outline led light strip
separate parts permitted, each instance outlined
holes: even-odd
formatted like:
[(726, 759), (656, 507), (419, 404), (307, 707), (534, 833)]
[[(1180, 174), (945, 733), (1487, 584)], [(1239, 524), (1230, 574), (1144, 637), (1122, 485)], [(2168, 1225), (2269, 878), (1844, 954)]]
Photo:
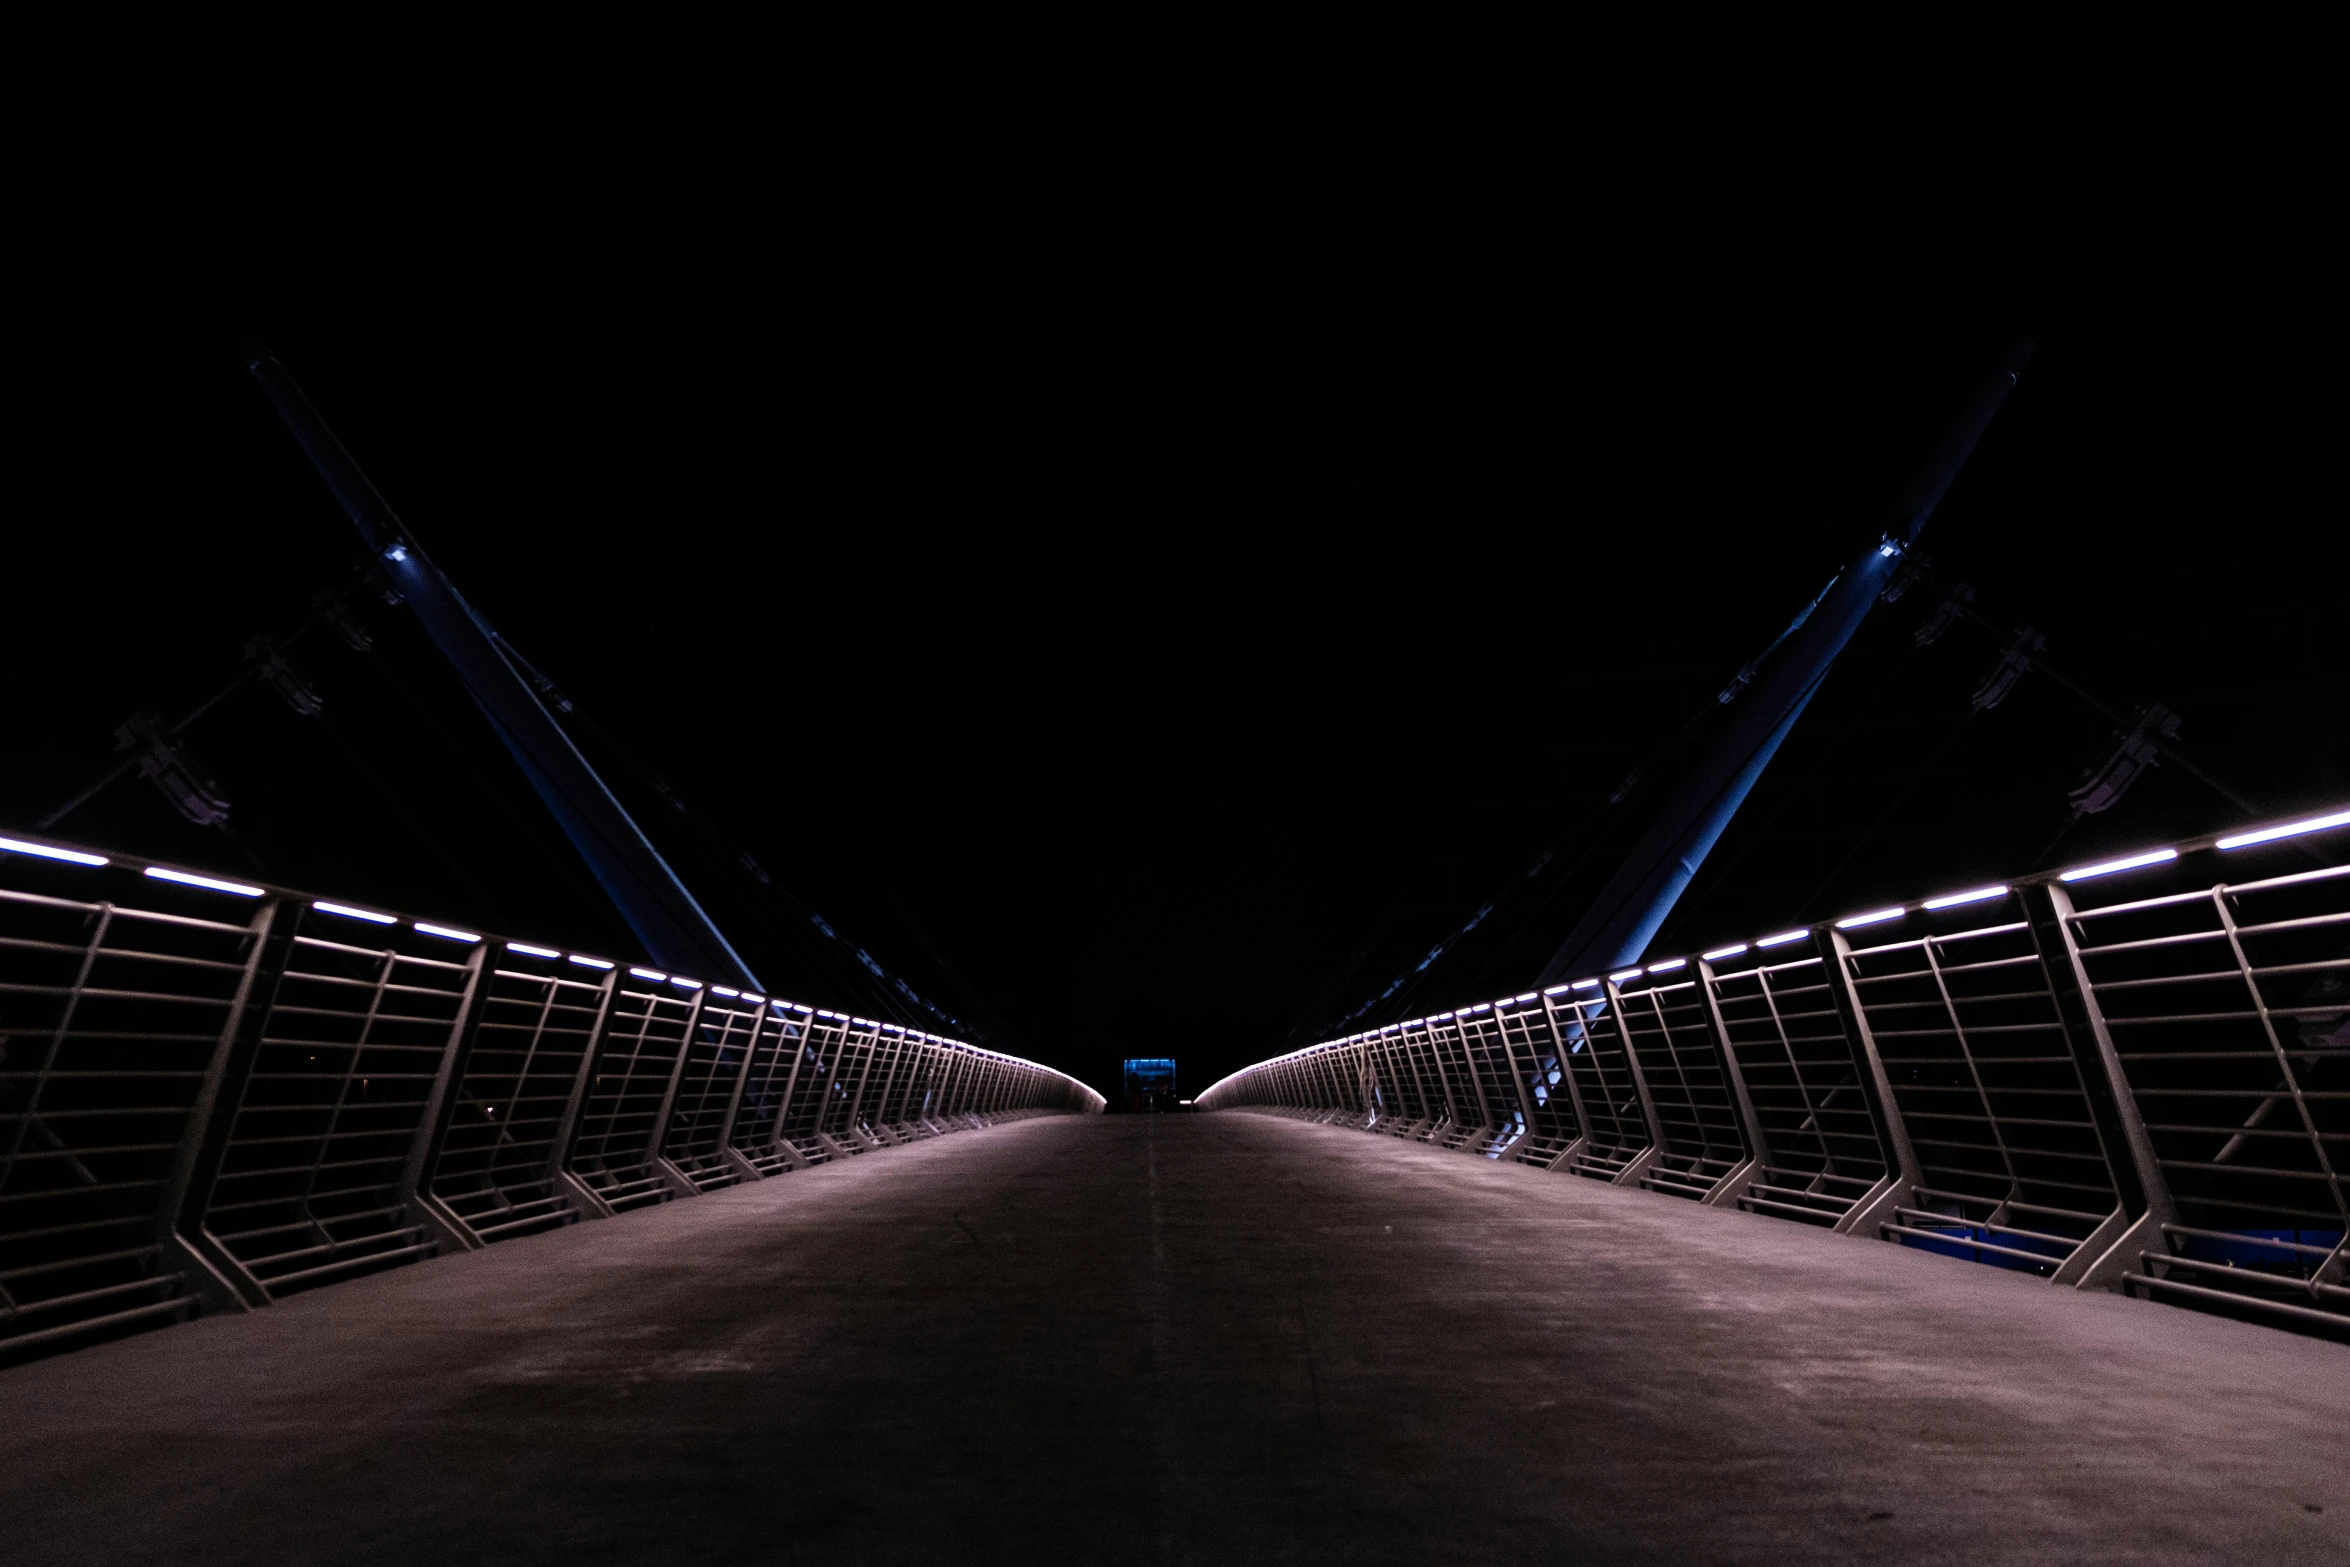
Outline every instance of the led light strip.
[[(2350, 809), (2218, 837), (2188, 840), (2183, 844), (2060, 871), (2055, 880), (2072, 883), (2176, 861), (2184, 850), (2207, 848), (2229, 851), (2350, 826)], [(2003, 882), (1925, 900), (1917, 908), (1934, 912), (2005, 897), (2015, 889)], [(1813, 933), (1805, 927), (1703, 952), (1703, 961), (1711, 962), (1798, 941)], [(1851, 929), (1898, 919), (1911, 911), (1904, 905), (1862, 913), (1833, 922), (1836, 929)], [(1608, 975), (1608, 980), (1620, 984), (1640, 976), (1670, 972), (1684, 967), (1688, 959), (1678, 957)], [(1427, 1019), (1416, 1019), (1336, 1041), (1332, 1045), (1348, 1045), (1425, 1025)], [(1539, 996), (1554, 997), (1601, 986), (1601, 979), (1589, 978), (1544, 988)], [(1305, 1052), (1296, 1052), (1228, 1075), (1198, 1097), (1202, 1103), (1224, 1083)], [(1516, 997), (1515, 1004), (1536, 1000), (1535, 992)], [(1466, 1010), (1482, 1011), (1497, 1002)], [(1599, 1005), (1594, 1000), (1578, 1006)]]
[(2174, 860), (2178, 858), (2178, 850), (2171, 848), (2166, 848), (2060, 872), (2059, 881), (2071, 883)]
[(40, 844), (0, 837), (0, 851), (22, 854), (91, 867), (104, 866), (112, 862), (106, 857)]
[[(141, 874), (154, 880), (248, 898), (267, 896), (268, 888), (156, 865), (144, 865)], [(0, 836), (0, 854), (13, 853), (92, 869), (116, 863), (109, 857), (49, 844)], [(564, 959), (569, 963), (601, 972), (611, 971), (617, 966), (612, 960), (519, 942), (507, 942), (504, 952), (546, 960)], [(400, 924), (399, 916), (331, 900), (311, 899), (308, 906), (317, 913), (384, 926)], [(756, 1006), (771, 1005), (785, 1014), (797, 1014), (801, 1019), (836, 1015), (780, 998), (769, 998), (724, 987), (709, 987), (715, 993)], [(1059, 1078), (1080, 1090), (1089, 1099), (1100, 1102), (1099, 1093), (1067, 1073), (1028, 1059), (978, 1050), (989, 1057)], [(484, 941), (482, 934), (421, 920), (409, 920), (410, 928), (426, 936), (472, 945)], [(857, 1018), (856, 1025), (962, 1050), (977, 1050), (964, 1043), (891, 1024)], [(629, 971), (634, 976), (696, 992), (704, 988), (701, 981), (632, 966)], [(390, 558), (403, 558), (396, 548)]]
[(314, 900), (310, 906), (318, 912), (380, 925), (392, 925), (397, 923), (398, 916), (322, 900)]
[(266, 892), (263, 888), (150, 865), (142, 873), (149, 878), (247, 897), (260, 897)]

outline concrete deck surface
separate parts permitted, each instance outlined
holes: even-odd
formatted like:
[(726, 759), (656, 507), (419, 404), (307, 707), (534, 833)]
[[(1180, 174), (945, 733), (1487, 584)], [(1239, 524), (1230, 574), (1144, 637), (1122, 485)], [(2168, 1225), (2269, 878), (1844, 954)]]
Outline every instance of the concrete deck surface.
[(212, 1319), (0, 1372), (0, 1563), (209, 1563), (1580, 1562), (2350, 1562), (2350, 1349), (1685, 1202), (1315, 1126), (1228, 1115), (1044, 1119), (938, 1141), (323, 1290), (249, 1317)]

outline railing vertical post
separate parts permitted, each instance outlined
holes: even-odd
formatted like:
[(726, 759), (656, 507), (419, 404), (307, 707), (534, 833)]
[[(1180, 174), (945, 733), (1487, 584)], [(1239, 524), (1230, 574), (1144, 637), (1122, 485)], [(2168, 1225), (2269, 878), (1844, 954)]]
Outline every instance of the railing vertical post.
[(158, 1203), (156, 1219), (158, 1242), (176, 1250), (189, 1267), (191, 1288), (206, 1309), (239, 1309), (269, 1304), (267, 1296), (233, 1260), (211, 1243), (201, 1227), (229, 1142), (245, 1081), (257, 1056), (266, 1021), (303, 912), (300, 904), (272, 895), (254, 910), (247, 958), (199, 1087)]
[(855, 1089), (851, 1095), (842, 1128), (842, 1135), (850, 1139), (872, 1141), (868, 1138), (859, 1139), (860, 1118), (866, 1084), (870, 1078), (880, 1042), (880, 1025), (876, 1022), (871, 1025), (860, 1065)]
[(1749, 1155), (1744, 1166), (1728, 1173), (1705, 1200), (1710, 1205), (1734, 1203), (1748, 1177), (1771, 1166), (1768, 1143), (1737, 1058), (1715, 988), (1715, 975), (1710, 963), (1701, 958), (1694, 963), (1697, 986), (1703, 1004), (1705, 1021), (1732, 1092), (1736, 1112)]
[(1423, 1106), (1432, 1125), (1438, 1120), (1437, 1109), (1427, 1090), (1427, 1074), (1420, 1072), (1420, 1061), (1424, 1056), (1442, 1093), (1445, 1118), (1457, 1119), (1449, 1080), (1435, 1054), (1432, 1024), (1422, 1020), (1420, 1036), (1421, 1048), (1415, 1052), (1409, 1024), (1398, 1034), (1398, 1042), (1407, 1059), (1413, 1063), (1415, 1079), (1419, 1086)]
[(887, 1120), (902, 1070), (911, 1059), (915, 1041), (902, 1025), (885, 1069), (876, 1103), (876, 1113), (884, 1127), (901, 1123)]
[[(741, 1061), (722, 1116), (717, 1143), (722, 1155), (732, 1153), (733, 1135), (751, 1071), (756, 1064), (759, 1045), (764, 1026), (770, 1015), (768, 1006), (761, 1004), (752, 1010), (750, 1035), (743, 1048)], [(738, 1170), (749, 1168), (738, 1164)]]
[[(1552, 1040), (1561, 1083), (1565, 1087), (1575, 1122), (1575, 1134), (1569, 1144), (1550, 1164), (1551, 1169), (1570, 1168), (1572, 1160), (1590, 1145), (1591, 1125), (1569, 1057), (1570, 1053), (1560, 1027), (1552, 997), (1545, 992), (1540, 999)], [(1579, 1006), (1577, 1028), (1587, 1037), (1588, 1029), (1582, 1024)], [(1540, 1070), (1539, 1058), (1535, 1066)]]
[(1816, 948), (1828, 973), (1830, 992), (1862, 1079), (1865, 1101), (1876, 1118), (1880, 1144), (1888, 1154), (1889, 1173), (1833, 1226), (1838, 1232), (1871, 1234), (1885, 1212), (1911, 1198), (1911, 1189), (1923, 1183), (1924, 1175), (1865, 1011), (1852, 970), (1852, 948), (1844, 933), (1829, 924), (1814, 929)]
[(1476, 1059), (1476, 1047), (1471, 1034), (1471, 1023), (1468, 1016), (1456, 1012), (1453, 1022), (1453, 1027), (1474, 1097), (1478, 1118), (1475, 1126), (1480, 1130), (1490, 1124), (1492, 1108), (1486, 1096), (1483, 1074), (1479, 1069)]
[[(2073, 926), (2075, 909), (2064, 886), (2048, 883), (2018, 888), (2065, 1037), (2081, 1068), (2085, 1087), (2096, 1083), (2106, 1090), (2088, 1095), (2101, 1143), (2122, 1200), (2121, 1210), (2087, 1238), (2052, 1276), (2052, 1282), (2084, 1288), (2114, 1289), (2121, 1276), (2134, 1270), (2140, 1250), (2164, 1251), (2161, 1226), (2177, 1222), (2176, 1206), (2137, 1101), (2096, 997)], [(2111, 1139), (2117, 1136), (2128, 1154), (2127, 1169), (2115, 1167)]]
[[(1505, 1064), (1510, 1072), (1514, 1093), (1528, 1133), (1532, 1133), (1535, 1126), (1535, 1105), (1531, 1094), (1529, 1075), (1536, 1068), (1531, 1061), (1521, 1065), (1509, 1037), (1508, 1026), (1497, 1016), (1496, 1022)], [(1530, 1056), (1535, 1055), (1530, 1025), (1527, 1029)], [(1516, 1014), (1522, 1022), (1530, 1023), (1529, 1015), (1523, 1012)]]
[(978, 1119), (984, 1124), (987, 1095), (992, 1081), (987, 1058), (974, 1046), (965, 1046), (969, 1059), (966, 1065), (964, 1086), (961, 1091), (964, 1108), (963, 1113)]
[[(693, 990), (677, 1053), (645, 1144), (644, 1159), (676, 1196), (700, 1196), (700, 1187), (662, 1151), (683, 1080), (695, 1044), (696, 1034), (709, 991), (707, 984)], [(658, 1003), (648, 1003), (648, 1029), (650, 1025), (651, 1007)]]
[(1408, 1119), (1398, 1067), (1388, 1043), (1388, 1037), (1383, 1028), (1371, 1030), (1364, 1037), (1364, 1057), (1374, 1111), (1382, 1128), (1388, 1122)]
[(571, 1175), (568, 1166), (573, 1153), (593, 1077), (605, 1044), (618, 990), (619, 972), (616, 968), (606, 972), (597, 1007), (567, 1099), (550, 1146), (546, 1180), (552, 1186), (569, 1194), (583, 1218), (610, 1217), (610, 1207), (585, 1184)]
[[(1394, 1024), (1394, 1034), (1379, 1028), (1379, 1047), (1386, 1061), (1386, 1083), (1396, 1091), (1396, 1120), (1409, 1125), (1418, 1121), (1429, 1121), (1429, 1086), (1419, 1080), (1419, 1065), (1403, 1042), (1403, 1024)], [(1405, 1088), (1410, 1088), (1410, 1097), (1405, 1100)]]
[[(766, 1022), (777, 1021), (779, 1036), (785, 1032), (785, 1020), (774, 1017), (763, 999), (753, 1010), (750, 1037), (744, 1048), (741, 1063), (722, 1118), (717, 1147), (720, 1158), (744, 1181), (763, 1179), (767, 1173), (749, 1159), (737, 1145), (735, 1138), (740, 1108), (746, 1096), (749, 1077), (758, 1063), (759, 1048)], [(780, 1036), (773, 1048), (780, 1050), (784, 1044)]]
[(792, 1064), (783, 1093), (775, 1111), (774, 1129), (769, 1151), (786, 1157), (794, 1169), (809, 1167), (806, 1157), (787, 1137), (788, 1120), (793, 1112), (797, 1085), (801, 1078), (802, 1070), (812, 1051), (811, 1036), (812, 1015), (800, 1016), (788, 1012), (778, 1021), (781, 1032), (777, 1048), (782, 1050), (788, 1044), (792, 1051)]
[(434, 1232), (444, 1245), (461, 1250), (481, 1249), (483, 1242), (430, 1194), (429, 1186), (455, 1115), (463, 1076), (504, 950), (503, 941), (487, 938), (477, 943), (467, 960), (465, 985), (399, 1182), (399, 1200)]
[(936, 1117), (941, 1124), (952, 1130), (959, 1115), (966, 1064), (964, 1048), (958, 1042), (942, 1041), (939, 1045), (941, 1061), (936, 1092), (937, 1108)]
[(1606, 1013), (1622, 1046), (1627, 1066), (1651, 1143), (1642, 1155), (1631, 1160), (1613, 1179), (1611, 1184), (1636, 1185), (1652, 1164), (1668, 1151), (1662, 1127), (1630, 1028), (1624, 999), (1616, 981), (1612, 978), (1603, 981), (1602, 992), (1607, 1000)]

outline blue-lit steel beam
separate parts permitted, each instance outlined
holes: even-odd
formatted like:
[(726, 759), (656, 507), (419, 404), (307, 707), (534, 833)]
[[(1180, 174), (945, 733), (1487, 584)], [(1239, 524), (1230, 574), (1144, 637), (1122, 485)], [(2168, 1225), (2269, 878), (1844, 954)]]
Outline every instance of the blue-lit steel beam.
[(1648, 946), (1882, 592), (2031, 356), (2032, 343), (2018, 339), (1982, 382), (1932, 458), (1901, 498), (1885, 532), (1844, 571), (1739, 702), (1724, 733), (1690, 774), (1542, 972), (1544, 985), (1636, 962)]
[(652, 958), (661, 966), (710, 980), (763, 990), (760, 982), (504, 656), (494, 630), (420, 549), (395, 514), (277, 359), (258, 344), (246, 345), (249, 368), (410, 607)]

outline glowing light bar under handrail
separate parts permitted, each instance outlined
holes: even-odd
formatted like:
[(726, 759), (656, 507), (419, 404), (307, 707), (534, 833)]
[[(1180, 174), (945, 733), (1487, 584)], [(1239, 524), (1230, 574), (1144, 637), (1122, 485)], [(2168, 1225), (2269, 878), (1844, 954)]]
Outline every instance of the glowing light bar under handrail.
[(2059, 880), (2068, 883), (2175, 860), (2179, 856), (2174, 848), (2166, 848), (2158, 850), (2069, 870), (2060, 874)]
[(670, 977), (665, 973), (635, 966), (631, 966), (628, 972), (634, 977), (656, 982), (663, 981)]
[(506, 950), (510, 953), (517, 953), (528, 956), (549, 959), (555, 959), (563, 956), (558, 950), (539, 947), (527, 944), (509, 942)]
[(2011, 889), (2005, 883), (1970, 890), (1924, 901), (1922, 906), (1924, 910), (1933, 911), (1978, 902), (2006, 895)]
[(424, 934), (446, 939), (470, 944), (479, 942), (482, 938), (479, 934), (419, 921), (412, 921), (413, 928)]
[(674, 985), (688, 989), (702, 989), (700, 981), (678, 976), (671, 976), (669, 982)]
[[(2209, 847), (2225, 851), (2350, 826), (2350, 809), (2222, 836), (2189, 840), (2184, 847), (2191, 850)], [(2054, 880), (2069, 883), (2179, 860), (2181, 848), (2173, 846), (2057, 872)], [(1936, 911), (2005, 898), (2015, 890), (2012, 884), (2002, 883), (1974, 888), (1922, 901), (1918, 909)], [(1709, 962), (1799, 941), (1815, 932), (1801, 927), (1704, 952), (1701, 958)], [(1911, 911), (1907, 905), (1862, 913), (1834, 922), (1837, 929), (1848, 929), (1898, 919)], [(1688, 959), (1673, 959), (1609, 975), (1607, 979), (1620, 983), (1645, 973), (1655, 974), (1685, 967)], [(1419, 1019), (1354, 1036), (1320, 1048), (1337, 1048), (1423, 1025)], [(1538, 995), (1547, 998), (1600, 987), (1602, 980), (1591, 978), (1545, 988)], [(1193, 1102), (1203, 1104), (1226, 1083), (1257, 1070), (1253, 1066), (1227, 1076)], [(1534, 992), (1514, 998), (1518, 1004), (1538, 999)], [(2348, 866), (2318, 875), (2350, 873)], [(1600, 1003), (1575, 1001), (1577, 1008)], [(1458, 1014), (1485, 1010), (1484, 1005)]]
[(336, 916), (355, 919), (381, 925), (397, 924), (397, 916), (321, 900), (314, 900), (311, 906), (316, 911)]
[(570, 954), (567, 960), (571, 963), (600, 970), (610, 970), (616, 966), (613, 962), (579, 954)]
[(0, 838), (0, 851), (12, 852), (92, 867), (103, 866), (111, 863), (106, 857), (7, 838)]
[[(2350, 810), (2218, 839), (2213, 847), (2222, 850), (2231, 850), (2269, 841), (2350, 825)], [(4, 841), (0, 841), (0, 846), (6, 846)]]
[(156, 866), (145, 867), (144, 874), (148, 877), (246, 897), (260, 897), (265, 893), (263, 888), (168, 869)]

